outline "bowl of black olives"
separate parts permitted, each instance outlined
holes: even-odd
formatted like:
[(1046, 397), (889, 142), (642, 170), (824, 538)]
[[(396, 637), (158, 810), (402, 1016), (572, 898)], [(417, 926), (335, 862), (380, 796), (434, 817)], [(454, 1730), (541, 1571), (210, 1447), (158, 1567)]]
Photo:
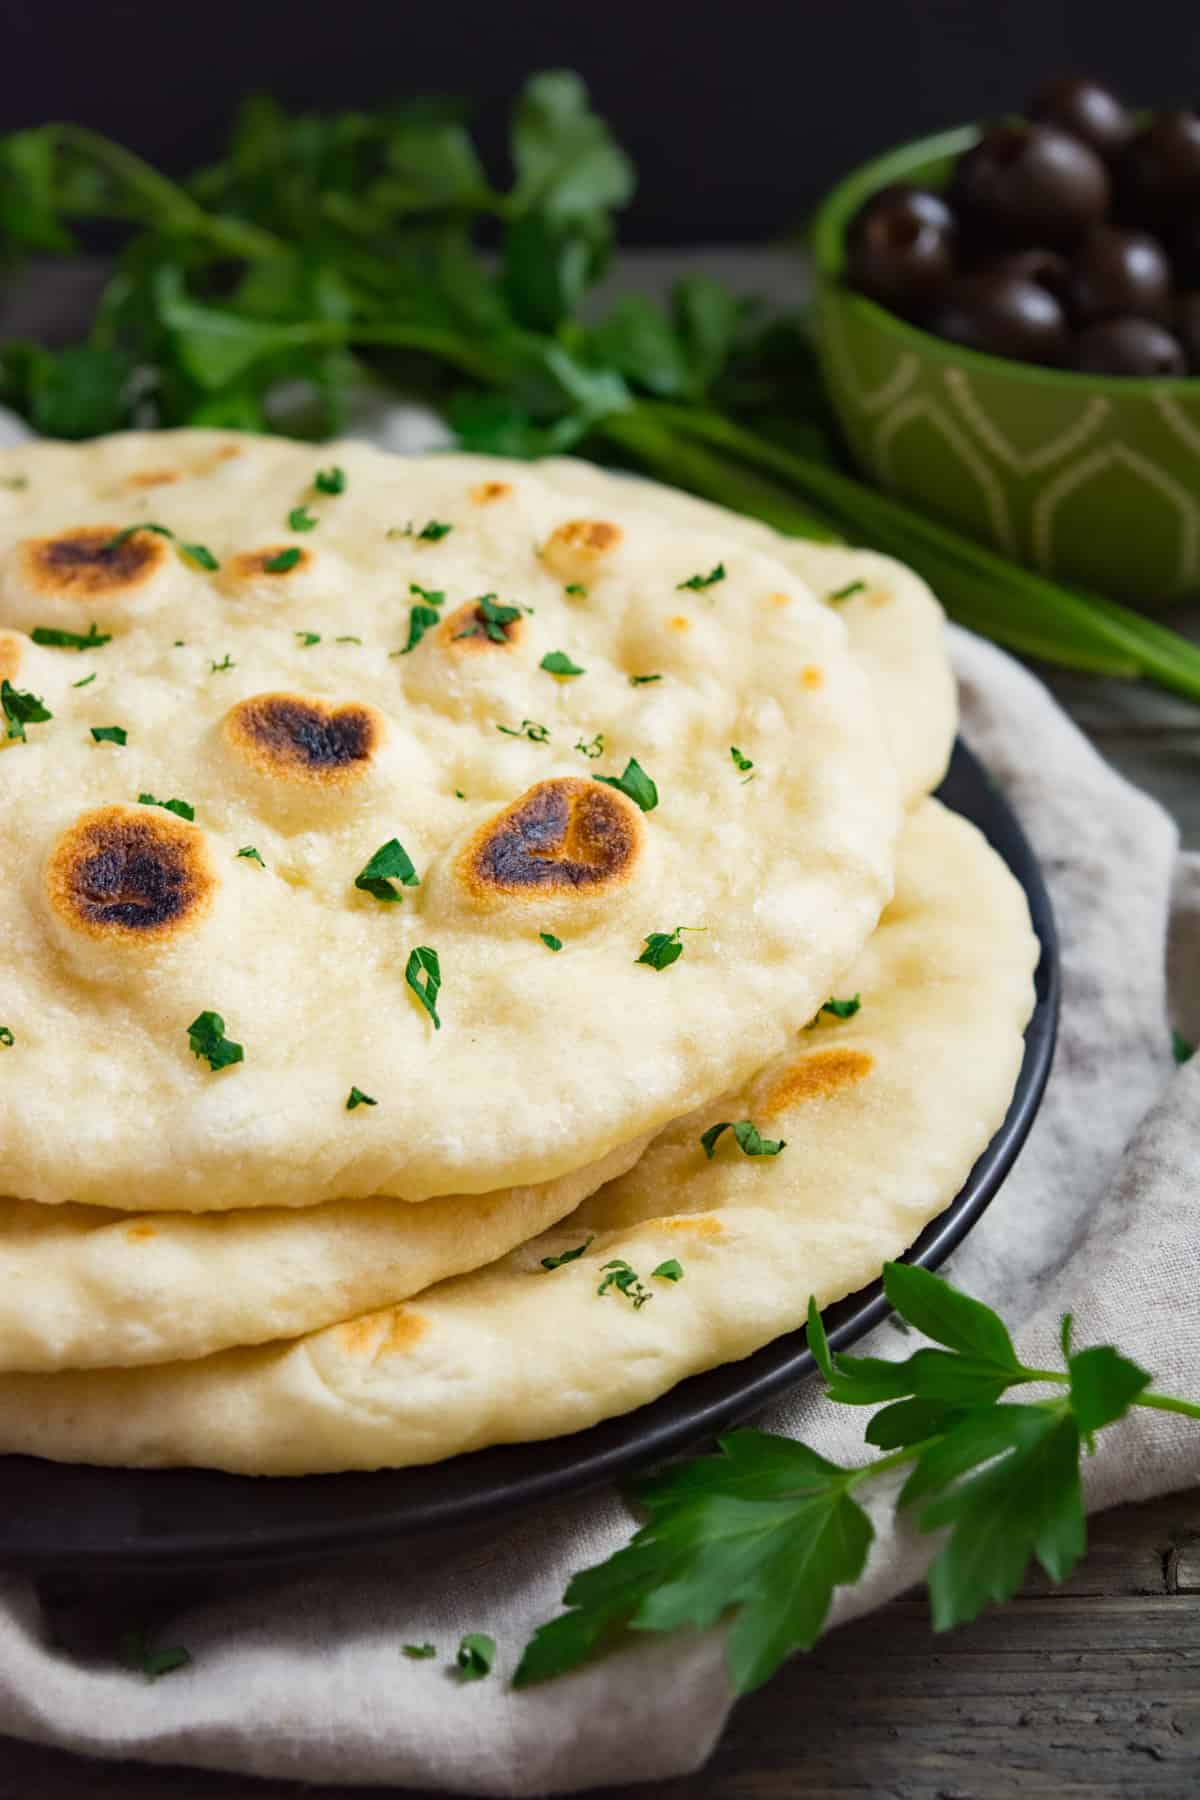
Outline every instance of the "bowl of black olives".
[(825, 200), (814, 223), (817, 342), (830, 396), (854, 459), (882, 486), (1016, 557), (1068, 581), (1149, 604), (1200, 594), (1200, 106), (1133, 114), (1113, 91), (1093, 79), (1070, 76), (1039, 89), (1022, 117), (954, 130), (895, 149), (852, 172)]

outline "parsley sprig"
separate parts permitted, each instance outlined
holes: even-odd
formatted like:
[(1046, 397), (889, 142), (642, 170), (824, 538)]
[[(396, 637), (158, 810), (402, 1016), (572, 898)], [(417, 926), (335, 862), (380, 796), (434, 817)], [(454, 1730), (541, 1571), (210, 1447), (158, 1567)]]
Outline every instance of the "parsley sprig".
[(355, 878), (355, 887), (384, 903), (400, 903), (403, 897), (392, 884), (397, 880), (405, 887), (419, 886), (419, 878), (410, 857), (397, 839), (393, 838), (379, 848)]
[[(521, 1658), (514, 1684), (523, 1688), (575, 1668), (601, 1654), (626, 1628), (663, 1633), (710, 1627), (729, 1616), (728, 1665), (737, 1692), (758, 1688), (791, 1653), (816, 1643), (837, 1587), (853, 1585), (863, 1573), (874, 1530), (856, 1495), (861, 1487), (902, 1468), (910, 1471), (895, 1503), (920, 1532), (947, 1534), (927, 1573), (933, 1625), (939, 1632), (973, 1619), (987, 1604), (1011, 1598), (1033, 1557), (1055, 1583), (1066, 1579), (1087, 1544), (1078, 1463), (1097, 1433), (1138, 1405), (1200, 1418), (1200, 1403), (1151, 1393), (1149, 1374), (1109, 1345), (1073, 1350), (1070, 1314), (1062, 1324), (1063, 1369), (1031, 1368), (1022, 1363), (998, 1314), (922, 1268), (890, 1262), (883, 1271), (886, 1296), (899, 1315), (942, 1348), (922, 1348), (900, 1363), (831, 1353), (815, 1301), (808, 1303), (808, 1338), (831, 1400), (847, 1405), (884, 1406), (867, 1424), (866, 1443), (886, 1453), (863, 1466), (838, 1466), (800, 1442), (746, 1428), (720, 1439), (718, 1453), (674, 1464), (634, 1489), (646, 1520), (626, 1548), (572, 1578), (565, 1595), (566, 1612), (538, 1629)], [(1054, 1397), (1021, 1403), (1003, 1400), (1010, 1388), (1052, 1383)]]
[(5, 735), (9, 740), (26, 741), (26, 724), (48, 722), (53, 717), (40, 698), (29, 692), (17, 689), (5, 678), (0, 684), (0, 706), (5, 722)]
[(33, 643), (47, 647), (73, 648), (78, 651), (100, 648), (112, 641), (112, 634), (99, 632), (94, 621), (86, 634), (75, 633), (64, 629), (36, 626), (31, 634)]

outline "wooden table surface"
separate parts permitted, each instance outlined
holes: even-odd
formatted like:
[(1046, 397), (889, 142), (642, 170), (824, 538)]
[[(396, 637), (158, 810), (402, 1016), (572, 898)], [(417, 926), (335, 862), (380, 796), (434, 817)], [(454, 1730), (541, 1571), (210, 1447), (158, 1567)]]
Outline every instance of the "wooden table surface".
[[(1134, 1800), (1194, 1800), (1200, 1792), (1200, 1489), (1092, 1520), (1088, 1559), (1072, 1581), (1057, 1591), (1034, 1578), (1011, 1605), (944, 1639), (929, 1632), (923, 1596), (907, 1596), (825, 1640), (811, 1656), (793, 1660), (766, 1689), (737, 1706), (715, 1757), (701, 1776), (629, 1791), (670, 1800), (830, 1800), (983, 1800), (1009, 1795)], [(1112, 762), (1171, 808), (1189, 847), (1200, 848), (1200, 709), (1141, 685), (1048, 674), (1059, 698)], [(0, 1738), (0, 1800), (348, 1800), (377, 1790), (318, 1787), (92, 1761)], [(1170, 620), (1200, 641), (1199, 606)], [(80, 301), (61, 290), (65, 312), (74, 316)], [(44, 307), (32, 328), (47, 329)]]

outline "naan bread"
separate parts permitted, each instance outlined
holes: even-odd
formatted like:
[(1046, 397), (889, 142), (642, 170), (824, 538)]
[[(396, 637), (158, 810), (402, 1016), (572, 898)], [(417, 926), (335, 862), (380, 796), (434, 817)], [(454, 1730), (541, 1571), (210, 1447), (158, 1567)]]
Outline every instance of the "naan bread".
[[(550, 1182), (655, 1129), (764, 1063), (813, 1012), (871, 930), (890, 891), (898, 793), (867, 682), (850, 655), (842, 620), (772, 555), (613, 504), (597, 516), (522, 466), (479, 480), (474, 458), (398, 459), (359, 445), (311, 447), (223, 433), (181, 432), (22, 448), (0, 456), (0, 645), (11, 688), (43, 697), (53, 719), (27, 722), (5, 753), (0, 838), (0, 1026), (0, 1191), (42, 1202), (73, 1201), (131, 1211), (296, 1206), (389, 1193), (412, 1201)], [(384, 898), (354, 886), (375, 852), (398, 838), (420, 885), (373, 877)], [(647, 934), (700, 926), (672, 969), (637, 963)], [(113, 640), (82, 652), (29, 642), (35, 628), (86, 634), (92, 622)], [(658, 786), (616, 788), (632, 758)], [(245, 1059), (214, 1070), (192, 1044), (221, 1059), (228, 1038)], [(138, 798), (185, 801), (195, 822)], [(354, 1086), (379, 1103), (346, 1110)], [(414, 622), (429, 629), (404, 656)], [(116, 726), (128, 743), (92, 740)]]
[(616, 474), (582, 461), (560, 457), (534, 465), (545, 478), (577, 498), (601, 507), (625, 498), (629, 504), (640, 504), (671, 523), (705, 530), (769, 552), (807, 583), (816, 596), (835, 606), (847, 628), (851, 647), (870, 678), (906, 804), (913, 805), (936, 787), (945, 773), (957, 728), (957, 693), (947, 653), (943, 610), (923, 579), (901, 562), (872, 551), (785, 537), (760, 522), (660, 484)]
[[(896, 896), (840, 991), (861, 994), (861, 1010), (844, 1021), (823, 1017), (750, 1081), (668, 1129), (630, 1172), (595, 1194), (569, 1221), (491, 1267), (441, 1285), (408, 1304), (375, 1312), (296, 1341), (157, 1368), (0, 1377), (0, 1450), (74, 1461), (143, 1466), (189, 1464), (274, 1475), (424, 1463), (492, 1443), (538, 1439), (574, 1431), (647, 1402), (689, 1374), (745, 1355), (802, 1321), (810, 1292), (822, 1307), (867, 1283), (950, 1201), (1004, 1116), (1019, 1068), (1038, 951), (1021, 888), (973, 826), (929, 801), (912, 816), (899, 848)], [(778, 1156), (745, 1157), (727, 1130), (707, 1161), (699, 1137), (715, 1122), (746, 1119), (787, 1146)], [(639, 1287), (597, 1293), (614, 1258), (635, 1270)], [(541, 1259), (584, 1250), (548, 1271)], [(653, 1273), (677, 1262), (681, 1280)]]

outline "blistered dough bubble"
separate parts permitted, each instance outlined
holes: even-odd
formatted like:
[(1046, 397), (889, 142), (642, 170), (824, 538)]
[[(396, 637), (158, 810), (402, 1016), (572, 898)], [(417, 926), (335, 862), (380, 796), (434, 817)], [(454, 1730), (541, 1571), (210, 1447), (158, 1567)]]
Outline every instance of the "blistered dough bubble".
[(208, 909), (217, 882), (201, 832), (161, 809), (110, 805), (83, 814), (58, 839), (47, 863), (46, 880), (47, 899), (56, 919), (78, 933), (103, 940), (163, 944), (177, 939), (196, 925)]
[(473, 898), (585, 895), (621, 886), (629, 879), (641, 854), (645, 830), (639, 811), (613, 789), (578, 777), (559, 777), (540, 782), (481, 828), (460, 858), (459, 867), (464, 886)]
[(605, 520), (576, 519), (565, 523), (556, 528), (543, 547), (541, 559), (544, 567), (567, 582), (577, 581), (584, 583), (602, 570), (605, 562), (620, 544), (623, 534), (619, 525)]
[(162, 535), (144, 529), (128, 534), (116, 526), (84, 526), (26, 541), (21, 547), (21, 567), (29, 590), (50, 597), (64, 597), (90, 603), (122, 596), (142, 587), (163, 564), (168, 553)]
[(384, 736), (384, 719), (373, 707), (352, 703), (336, 706), (300, 695), (280, 692), (257, 695), (237, 703), (226, 715), (221, 728), (225, 743), (234, 756), (255, 772), (278, 781), (326, 789), (347, 787), (366, 774)]

